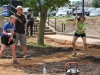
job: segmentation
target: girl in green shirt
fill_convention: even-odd
[[[77,55],[76,51],[76,47],[75,44],[79,36],[80,37],[81,37],[83,41],[85,53],[86,53],[85,56],[88,56],[87,45],[86,39],[86,35],[84,30],[86,29],[86,23],[83,21],[85,21],[85,17],[84,16],[80,16],[76,22],[74,20],[73,25],[73,26],[76,25],[77,25],[77,26],[73,39],[72,44],[74,52],[73,52],[72,56],[73,56]]]

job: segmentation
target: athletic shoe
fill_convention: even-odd
[[[21,64],[16,60],[14,60],[13,63],[16,64]]]
[[[24,57],[25,59],[29,59],[30,61],[30,58],[31,60],[30,55],[25,55]]]
[[[75,52],[73,52],[72,56],[76,56],[78,54]]]
[[[85,57],[88,57],[88,54],[85,54]]]

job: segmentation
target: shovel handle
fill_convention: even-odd
[[[65,66],[66,69],[68,69],[68,65],[73,64],[75,64],[77,69],[78,67],[79,66],[77,62],[67,62]]]

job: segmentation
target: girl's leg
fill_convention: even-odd
[[[79,38],[75,36],[73,38],[72,44],[74,52],[76,52],[76,48],[75,44],[77,39]]]
[[[83,37],[82,39],[83,41],[85,53],[88,54],[87,46],[86,37]]]
[[[0,55],[0,59],[1,58],[4,51],[6,47],[6,45],[2,44],[1,45]]]
[[[16,59],[16,54],[15,45],[13,43],[11,46],[10,44],[11,51],[12,49],[12,55],[13,63],[16,64],[20,64]]]
[[[17,59],[16,58],[15,46],[13,43],[11,46],[10,44],[10,47],[12,51],[12,57],[13,61]]]

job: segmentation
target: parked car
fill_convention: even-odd
[[[100,11],[100,8],[96,8],[97,11]]]
[[[55,16],[57,12],[58,11],[51,11],[53,12],[49,12],[48,15],[53,16]]]
[[[96,8],[96,11],[100,12],[100,8]]]
[[[94,10],[96,11],[91,11],[90,14],[90,16],[100,16],[100,11]]]
[[[73,10],[72,12],[72,9],[70,9],[66,8],[68,9],[63,9],[64,12],[67,12],[67,14],[72,14]]]
[[[85,12],[86,17],[87,16],[90,16],[90,12],[93,11],[97,10],[94,8],[88,8]]]
[[[61,16],[62,17],[66,17],[67,16],[67,12],[61,11],[57,12],[56,15],[57,17]]]
[[[82,10],[77,10],[77,14],[78,16],[82,15]],[[76,11],[74,11],[73,13],[74,17],[76,15]],[[85,12],[84,13],[85,15]]]
[[[63,7],[60,7],[60,9],[59,7],[57,11],[62,11],[63,9]]]

